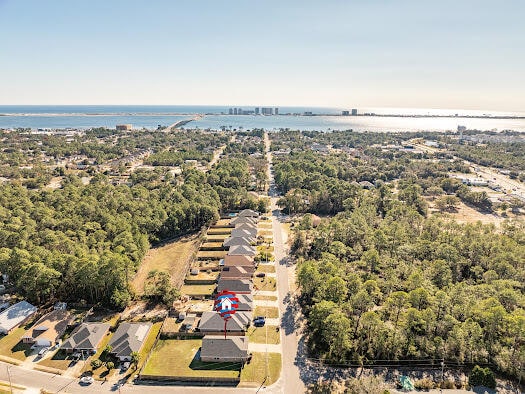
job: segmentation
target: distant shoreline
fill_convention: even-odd
[[[288,113],[276,115],[232,115],[221,113],[121,113],[117,112],[115,113],[0,113],[1,117],[91,117],[134,116],[190,116],[201,115],[205,116],[209,115],[213,116],[236,117],[286,117],[290,116],[295,117],[340,117],[344,118],[367,117],[396,118],[444,118],[467,119],[491,119],[500,120],[504,119],[511,120],[520,120],[525,119],[525,116],[484,115],[451,115],[429,114],[386,114],[368,113],[353,115],[330,114],[326,113],[311,114]]]

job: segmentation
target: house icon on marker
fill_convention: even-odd
[[[220,303],[221,307],[221,311],[233,310],[232,309],[232,303],[229,297],[224,297]]]

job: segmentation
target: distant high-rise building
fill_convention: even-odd
[[[236,109],[238,108],[234,108],[233,110],[233,114],[236,115],[237,115],[238,110]]]
[[[275,107],[274,114],[277,115],[279,114],[279,108],[277,107]]]
[[[263,107],[261,108],[262,114],[263,115],[273,115],[273,108],[269,107]]]
[[[238,112],[237,110],[238,115],[242,115],[242,110],[243,112],[242,108],[238,108]]]
[[[343,110],[342,112],[342,116],[348,116],[350,115],[350,111],[346,110]]]
[[[259,115],[260,108],[259,107],[255,107],[255,114],[258,115]]]
[[[229,108],[228,114],[231,115],[233,115],[233,109],[231,108]]]
[[[352,112],[352,116],[357,116],[358,114],[358,110],[356,109],[352,109],[351,114]]]

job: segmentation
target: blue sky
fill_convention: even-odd
[[[0,0],[0,104],[148,104],[291,105],[354,107],[415,107],[502,110],[525,110],[525,2],[521,0],[486,1],[482,0],[408,0],[240,1],[194,1]]]

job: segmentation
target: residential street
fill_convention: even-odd
[[[305,360],[302,337],[300,333],[301,329],[301,313],[299,308],[293,301],[294,294],[290,291],[290,279],[295,277],[295,267],[290,263],[288,246],[284,241],[282,222],[284,218],[277,206],[278,197],[271,168],[272,164],[272,157],[269,150],[270,144],[267,134],[265,134],[265,141],[267,157],[269,164],[269,174],[271,206],[274,240],[274,252],[276,264],[277,282],[281,320],[281,337],[283,364],[281,377],[271,392],[296,393],[304,393],[306,388],[301,377],[301,371],[305,365]]]

